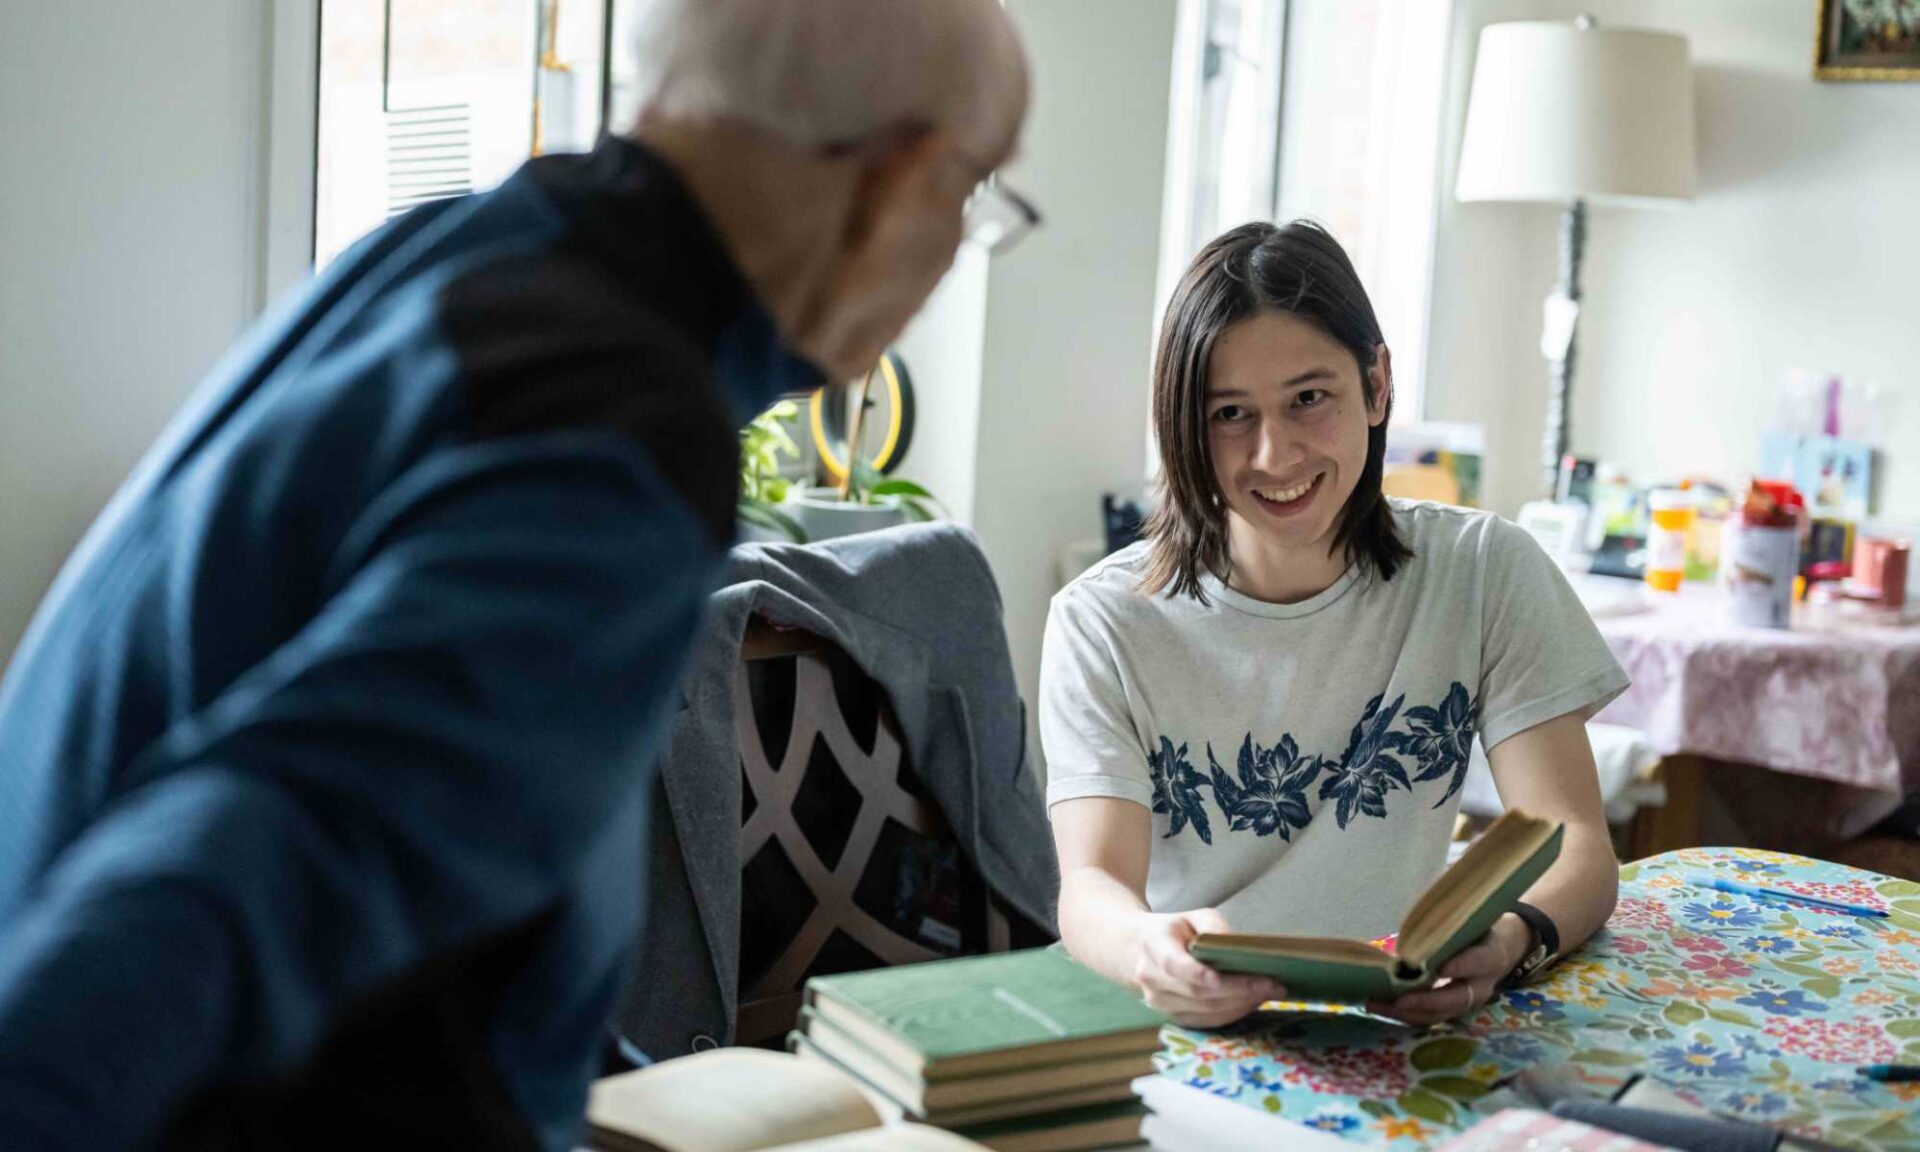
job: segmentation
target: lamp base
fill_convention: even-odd
[[[1564,346],[1558,358],[1548,357],[1549,370],[1547,407],[1542,440],[1542,491],[1549,500],[1555,495],[1559,467],[1569,448],[1569,402],[1575,362],[1578,312],[1576,307],[1569,320]],[[1576,306],[1581,298],[1580,275],[1584,252],[1586,228],[1586,206],[1584,200],[1576,199],[1567,204],[1561,216],[1559,238],[1559,278],[1554,295]]]

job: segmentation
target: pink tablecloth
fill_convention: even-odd
[[[1641,729],[1662,754],[1688,754],[1752,764],[1897,795],[1920,790],[1920,625],[1911,614],[1897,625],[1869,624],[1846,618],[1810,619],[1801,613],[1791,630],[1745,628],[1723,623],[1718,590],[1689,584],[1680,594],[1645,594],[1650,609],[1621,615],[1618,589],[1590,598],[1600,629],[1633,682],[1631,688],[1596,719]],[[1613,582],[1584,585],[1583,594]]]

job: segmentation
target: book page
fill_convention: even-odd
[[[984,1146],[944,1130],[917,1124],[901,1124],[782,1147],[773,1152],[985,1152]]]
[[[673,1060],[595,1083],[589,1093],[590,1144],[617,1152],[651,1145],[669,1152],[755,1152],[879,1126],[882,1120],[851,1079],[828,1067],[783,1053],[738,1048],[718,1050]]]

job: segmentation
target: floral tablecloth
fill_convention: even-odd
[[[1678,594],[1646,594],[1649,610],[1627,615],[1604,615],[1595,623],[1633,683],[1596,718],[1643,731],[1662,755],[1691,754],[1834,781],[1897,797],[1920,789],[1920,619],[1896,626],[1871,625],[1845,620],[1819,621],[1798,613],[1790,630],[1741,627],[1723,622],[1720,593],[1712,588],[1688,585]]]
[[[1485,1010],[1444,1029],[1414,1030],[1361,1014],[1266,1013],[1222,1034],[1168,1029],[1161,1072],[1223,1097],[1385,1149],[1427,1149],[1494,1111],[1525,1103],[1506,1081],[1524,1070],[1548,1066],[1604,1095],[1637,1072],[1720,1114],[1756,1120],[1863,1150],[1920,1149],[1920,1083],[1877,1084],[1854,1075],[1860,1064],[1920,1061],[1920,884],[1790,855],[1745,849],[1686,849],[1623,866],[1620,901],[1609,926],[1535,985],[1503,994]],[[1697,870],[1890,911],[1884,920],[1695,888],[1682,878]]]

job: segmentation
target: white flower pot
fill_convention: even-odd
[[[907,522],[907,515],[895,498],[883,497],[878,504],[845,503],[839,500],[836,488],[795,489],[790,495],[784,509],[806,530],[809,542],[813,542],[896,526]]]

